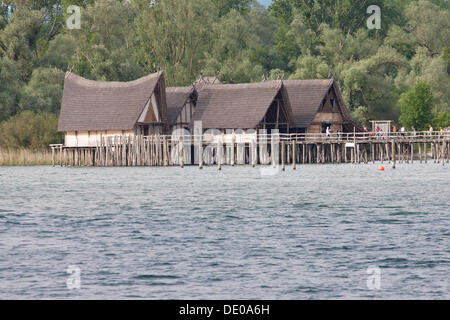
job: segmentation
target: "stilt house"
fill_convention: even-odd
[[[155,73],[131,82],[102,82],[89,80],[70,72],[65,77],[61,111],[58,126],[58,130],[65,133],[65,146],[81,147],[96,146],[103,137],[121,135],[148,135],[168,132],[168,125],[165,80],[162,72]]]

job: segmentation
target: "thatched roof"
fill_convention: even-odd
[[[177,118],[187,101],[194,92],[194,87],[193,86],[189,87],[170,87],[166,89],[166,96],[168,116],[169,125],[173,125]]]
[[[346,107],[336,82],[333,77],[332,79],[316,80],[284,80],[283,82],[287,90],[295,120],[295,126],[299,128],[306,128],[310,126],[330,88],[333,87],[337,96],[342,113],[344,122],[348,122],[349,123],[353,121]]]
[[[129,82],[102,82],[89,80],[70,72],[65,77],[61,111],[59,120],[58,131],[65,131],[111,130],[129,130],[133,129],[146,104],[159,84],[163,95],[165,87],[163,74],[160,72]],[[165,118],[165,109],[162,116]],[[165,103],[165,99],[161,100]]]
[[[200,90],[206,85],[211,85],[216,84],[214,85],[222,84],[222,83],[218,78],[217,76],[213,77],[206,77],[202,76],[192,84],[196,87],[196,89]]]
[[[293,114],[294,114],[295,123],[296,127],[303,128],[309,127],[312,121],[316,115],[321,104],[330,87],[330,79],[324,80],[285,80],[284,84],[287,90],[291,104]]]
[[[197,107],[193,117],[193,121],[201,120],[204,128],[230,129],[237,128],[245,129],[254,128],[262,121],[270,106],[283,86],[282,81],[268,81],[260,83],[205,85],[202,89],[198,91]],[[290,112],[289,100],[286,96],[286,101],[288,112]]]

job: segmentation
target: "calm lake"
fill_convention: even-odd
[[[273,176],[262,175],[259,168],[243,167],[224,167],[220,173],[214,166],[200,170],[196,167],[174,168],[100,168],[0,167],[0,299],[115,299],[333,299],[356,298],[369,299],[450,298],[450,165],[426,164],[398,164],[395,171],[387,164],[385,173],[377,171],[378,165],[298,165],[297,172],[288,167],[286,172]]]

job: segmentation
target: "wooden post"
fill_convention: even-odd
[[[108,151],[109,141],[108,137],[105,137],[105,161],[104,165],[107,166],[108,166],[109,162],[109,153]]]
[[[312,149],[313,145],[311,144],[312,145],[307,145],[308,151],[308,163],[312,163]]]
[[[273,133],[271,136],[271,160],[273,168],[277,167],[276,166],[275,159],[275,143],[273,137]]]
[[[283,142],[281,142],[281,157],[282,167],[282,171],[285,171],[285,143]]]
[[[440,163],[441,153],[441,143],[438,141],[436,144],[436,153],[437,163]]]
[[[422,163],[422,147],[421,143],[418,143],[419,153],[419,161],[421,165]]]
[[[350,158],[352,159],[350,159],[352,164],[354,163],[355,151],[355,145],[352,149],[351,147],[350,154]]]
[[[447,141],[445,144],[447,147],[446,146],[447,152],[445,156],[447,160],[447,163],[449,163],[450,159],[449,160],[450,156],[449,158],[450,150],[449,151],[450,147],[449,144]]]
[[[231,143],[230,155],[230,162],[231,166],[234,166],[235,164],[235,149],[236,137],[234,132],[233,131]],[[239,154],[238,156],[238,161],[239,159]]]
[[[331,141],[330,146],[330,151],[331,163],[334,163],[334,145]]]
[[[182,135],[179,139],[179,146],[178,150],[179,160],[179,164],[181,168],[184,168],[184,159],[183,155],[184,151],[183,139]]]
[[[431,151],[431,157],[433,160],[435,164],[436,162],[435,155],[434,146],[434,142],[432,142],[430,143]]]
[[[395,169],[396,160],[395,157],[395,142],[393,139],[392,144],[392,168]]]
[[[341,145],[339,142],[336,146],[337,150],[336,154],[337,158],[336,160],[339,165],[341,162]]]
[[[55,164],[55,151],[53,146],[51,147],[52,151],[52,165],[54,168]]]
[[[425,141],[423,145],[424,147],[424,159],[426,165],[427,162],[427,145]]]
[[[306,149],[307,145],[304,143],[302,143],[302,164],[305,164],[306,158],[305,160],[306,156]]]
[[[321,146],[321,159],[322,163],[325,163],[325,153],[326,145],[324,142]]]
[[[256,166],[257,154],[257,134],[255,134],[255,137],[251,139],[251,161],[252,167],[254,167]]]
[[[344,146],[344,162],[347,163],[347,149],[346,144],[342,145]]]
[[[356,158],[357,160],[357,164],[360,164],[361,153],[360,150],[360,144],[358,144],[360,143],[356,144],[356,150],[357,154]]]
[[[219,172],[221,169],[222,171],[222,148],[221,137],[217,137],[217,162]]]
[[[203,140],[202,142],[203,135],[199,134],[200,137],[196,137],[196,140],[198,144],[198,155],[199,169],[203,169]]]
[[[374,146],[372,142],[370,144],[371,156],[373,164],[375,163],[374,150]]]
[[[295,141],[292,141],[292,164],[293,170],[296,170],[296,151],[295,153],[296,146]]]

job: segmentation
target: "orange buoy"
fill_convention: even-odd
[[[385,170],[384,166],[380,166],[378,169],[378,171],[385,171]]]

